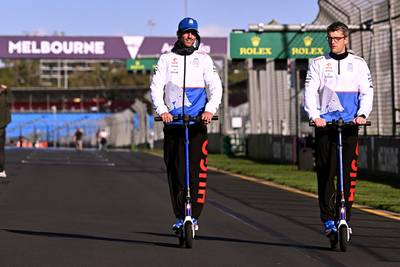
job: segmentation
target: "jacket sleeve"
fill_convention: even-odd
[[[205,111],[215,114],[221,102],[222,96],[222,86],[221,81],[213,62],[210,56],[206,55],[205,58],[204,74],[204,78],[206,86],[208,101],[205,107]]]
[[[305,89],[304,108],[307,113],[308,113],[309,119],[313,120],[317,118],[320,118],[320,113],[318,109],[319,94],[318,91],[321,84],[320,76],[319,73],[319,69],[317,64],[314,59],[309,66],[309,68],[307,74],[305,85]]]
[[[365,61],[363,59],[360,70],[359,85],[359,98],[360,104],[359,109],[357,113],[357,115],[365,115],[367,118],[372,110],[373,102],[373,86],[371,74],[369,69]]]
[[[156,113],[160,115],[169,111],[164,101],[164,89],[166,82],[167,64],[167,60],[165,55],[162,55],[158,61],[157,65],[154,70],[152,75],[150,88],[151,90],[151,96],[154,108],[156,112]]]

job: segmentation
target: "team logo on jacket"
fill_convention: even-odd
[[[325,74],[328,76],[332,76],[333,71],[333,67],[331,63],[327,63],[325,67]],[[326,78],[330,78],[332,77],[328,77]]]
[[[178,59],[175,57],[174,57],[171,62],[171,73],[178,73]]]
[[[353,63],[348,63],[347,68],[348,72],[353,72]]]

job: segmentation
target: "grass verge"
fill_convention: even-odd
[[[240,157],[229,157],[225,155],[213,154],[209,154],[209,165],[217,168],[235,173],[256,177],[302,190],[308,192],[317,193],[317,184],[315,172],[307,171],[299,171],[295,165],[286,165],[268,164],[255,161]],[[366,205],[375,208],[396,212],[400,213],[400,189],[388,185],[370,181],[363,180],[360,176],[357,182],[355,203],[362,205]]]

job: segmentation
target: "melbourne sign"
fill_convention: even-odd
[[[105,41],[91,41],[87,42],[79,41],[42,41],[38,42],[38,41],[23,40],[14,42],[9,40],[8,53],[12,55],[13,54],[64,54],[85,55],[89,54],[96,55],[101,55],[105,54],[105,48],[104,50]]]
[[[326,34],[325,32],[270,32],[263,33],[243,32],[238,33],[234,32],[230,34],[230,57],[234,59],[257,58],[267,58],[271,59],[278,58],[310,58],[322,55],[330,49],[325,38]]]
[[[127,43],[124,37],[88,37],[46,36],[41,37],[37,36],[0,36],[0,58],[13,59],[31,58],[32,59],[117,59],[125,59],[130,58],[130,51],[135,44],[130,39],[131,43]]]
[[[0,58],[9,59],[20,59],[24,58],[37,59],[97,59],[105,60],[114,59],[134,59],[137,57],[157,57],[162,54],[171,50],[176,40],[176,37],[154,37],[134,36],[112,37],[88,37],[56,36],[0,36]],[[227,38],[202,38],[202,42],[200,45],[200,50],[214,56],[219,55],[226,56],[227,52]]]

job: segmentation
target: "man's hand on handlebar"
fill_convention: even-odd
[[[325,127],[326,125],[326,120],[321,118],[318,118],[314,119],[315,126],[318,127]]]
[[[367,123],[367,119],[363,116],[357,116],[357,117],[353,119],[353,123],[357,125],[363,125]]]
[[[205,111],[201,116],[202,121],[207,124],[209,124],[211,121],[213,117],[213,114],[210,112]]]
[[[170,113],[166,112],[164,113],[163,113],[159,116],[161,117],[163,122],[166,123],[172,122],[173,121],[173,117]]]

